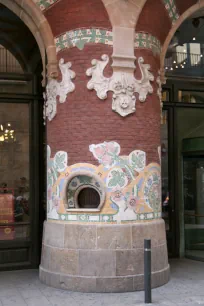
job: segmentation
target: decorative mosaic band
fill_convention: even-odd
[[[59,214],[59,220],[63,221],[78,222],[107,222],[111,223],[111,222],[115,223],[115,221],[113,217],[113,215],[103,215],[97,214],[99,215],[94,214],[90,215],[92,214],[86,215],[88,214],[73,214],[71,215]],[[159,213],[146,213],[138,215],[137,215],[135,220],[133,221],[139,221],[152,220],[161,218],[161,212],[157,212]],[[122,222],[127,222],[129,223],[131,221],[127,221],[123,220]]]
[[[172,22],[172,25],[175,24],[175,23],[179,18],[180,17],[178,11],[174,0],[163,0],[163,2],[170,18]]]
[[[97,44],[99,43],[108,45],[113,47],[113,32],[105,29],[95,28],[84,29],[78,29],[67,32],[55,38],[57,52],[67,48],[77,47],[78,49],[82,50],[87,43],[93,43]],[[143,48],[152,50],[152,52],[160,54],[161,50],[161,44],[159,40],[155,37],[150,34],[140,32],[135,34],[135,42],[134,44],[135,48]]]
[[[76,47],[81,50],[84,48],[85,44],[90,43],[100,43],[109,45],[113,46],[113,33],[110,31],[103,29],[96,28],[92,28],[90,29],[78,29],[67,32],[63,34],[56,38],[55,39],[57,49],[57,53],[58,52],[66,48],[69,48]]]
[[[58,1],[60,0],[34,0],[32,1],[36,3],[36,6],[37,4],[42,11],[43,11],[47,9]]]
[[[54,158],[51,157],[51,150],[48,145],[47,158],[47,215],[48,219],[59,220],[73,222],[108,222],[113,223],[130,222],[150,220],[161,218],[161,173],[160,164],[154,163],[146,164],[146,152],[138,150],[132,151],[128,156],[120,156],[121,149],[119,143],[111,141],[89,146],[89,150],[98,161],[99,165],[97,166],[85,163],[81,163],[68,166],[68,155],[65,151],[60,151],[55,154]],[[85,211],[81,209],[78,201],[79,193],[83,188],[91,188],[98,192],[100,199],[96,210]]]
[[[155,54],[160,54],[161,52],[161,44],[159,40],[155,37],[148,33],[138,32],[136,32],[135,35],[135,39],[134,46],[135,48],[139,48],[150,49]]]

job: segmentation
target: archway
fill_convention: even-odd
[[[0,3],[0,79],[0,152],[1,150],[0,169],[1,176],[0,183],[0,270],[7,268],[11,269],[14,268],[37,267],[39,263],[42,232],[42,226],[44,219],[43,197],[44,191],[44,148],[45,130],[43,126],[43,97],[42,93],[43,89],[41,85],[43,65],[42,50],[33,34],[23,20],[12,10],[8,6]]]
[[[186,19],[196,12],[202,8],[204,8],[204,2],[200,2],[200,0],[198,3],[194,5],[189,8],[184,12],[173,26],[169,32],[163,45],[163,46],[160,59],[161,75],[164,79],[165,70],[164,72],[164,64],[165,58],[167,51],[169,45],[173,37],[177,30]]]
[[[40,10],[32,0],[0,0],[0,2],[8,8],[18,16],[26,25],[28,27],[35,38],[39,47],[42,59],[43,65],[43,85],[45,85],[46,65],[46,56],[47,58],[47,78],[56,78],[58,75],[58,70],[56,50],[54,39],[50,26],[45,17]]]

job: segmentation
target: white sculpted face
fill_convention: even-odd
[[[120,107],[123,109],[129,108],[128,107],[130,103],[129,99],[130,101],[130,97],[126,96],[122,96],[124,97],[120,97]]]
[[[141,79],[135,79],[134,71],[130,70],[120,69],[124,67],[122,67],[113,71],[112,77],[108,78],[104,76],[103,72],[109,61],[109,58],[106,54],[101,57],[102,60],[92,60],[92,67],[87,70],[86,73],[87,76],[91,77],[86,87],[90,90],[95,90],[99,98],[103,100],[107,98],[107,91],[113,91],[112,106],[112,110],[116,112],[121,116],[124,117],[136,111],[136,101],[135,92],[139,94],[139,101],[143,103],[146,99],[147,95],[153,93],[153,88],[150,82],[154,81],[154,77],[150,70],[150,65],[144,64],[144,60],[142,57],[138,58],[138,64],[141,74]]]

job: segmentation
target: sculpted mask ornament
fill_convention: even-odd
[[[98,97],[103,100],[107,98],[107,91],[113,91],[112,104],[112,109],[119,114],[124,117],[136,111],[136,101],[135,92],[139,93],[139,98],[140,102],[145,102],[147,94],[154,92],[150,82],[154,80],[154,77],[150,71],[150,65],[144,64],[144,60],[141,56],[138,60],[138,63],[142,76],[140,80],[135,79],[134,74],[130,72],[113,71],[113,77],[109,78],[104,77],[103,72],[109,61],[108,55],[104,55],[101,57],[102,61],[96,59],[92,60],[92,67],[86,71],[87,76],[91,76],[91,80],[88,82],[87,87],[90,90],[95,90]]]
[[[60,59],[59,63],[59,67],[62,75],[62,81],[60,82],[54,79],[50,79],[46,87],[46,91],[44,94],[44,101],[45,99],[44,108],[44,121],[47,117],[50,122],[53,118],[54,118],[57,112],[57,98],[59,95],[59,102],[63,104],[66,100],[68,92],[69,93],[74,91],[75,87],[75,86],[72,81],[72,80],[75,76],[75,72],[69,69],[71,68],[71,62],[65,63],[64,64],[64,59]]]

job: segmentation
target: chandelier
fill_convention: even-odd
[[[9,143],[14,142],[16,141],[15,134],[15,130],[12,128],[11,123],[5,123],[3,124],[4,123],[0,124],[0,143]]]

